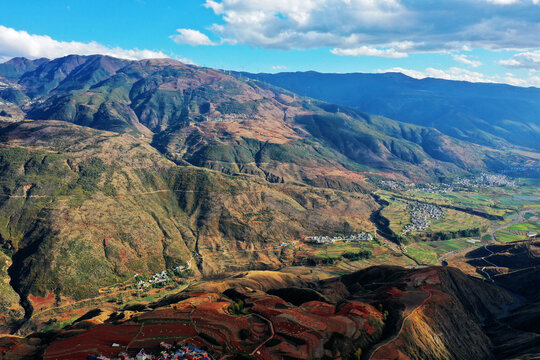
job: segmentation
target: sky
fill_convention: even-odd
[[[429,77],[480,82],[498,82],[521,86],[540,86],[540,0],[91,0],[30,0],[20,1],[0,0],[0,63],[19,56],[30,58],[54,58],[72,54],[102,54],[131,59],[168,57],[205,67],[254,72],[314,71],[338,73],[357,72],[370,73],[396,71],[418,78]]]

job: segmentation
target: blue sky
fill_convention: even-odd
[[[208,67],[255,72],[297,71],[314,70],[324,72],[366,72],[399,71],[415,77],[428,76],[459,80],[504,82],[522,86],[540,85],[540,0],[263,0],[101,0],[9,1],[0,1],[0,59],[5,60],[15,56],[54,58],[72,53],[88,54],[99,53],[134,59],[166,56]]]

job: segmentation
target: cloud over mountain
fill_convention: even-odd
[[[399,47],[387,47],[391,43],[410,43],[407,52],[425,52],[454,51],[467,48],[504,49],[531,49],[540,47],[540,26],[537,15],[540,10],[538,0],[519,0],[447,1],[441,2],[402,0],[298,0],[294,1],[280,0],[271,1],[245,0],[206,0],[205,5],[224,21],[213,25],[212,30],[226,42],[278,49],[302,49],[322,47],[337,48],[333,52],[340,55],[352,55],[401,56]]]
[[[162,52],[143,49],[125,49],[118,47],[109,47],[94,41],[87,43],[72,41],[58,41],[46,35],[41,35],[31,34],[25,31],[21,31],[0,25],[0,58],[7,59],[13,57],[44,58],[56,58],[72,54],[85,55],[102,54],[127,59],[136,60],[148,58],[167,58],[168,56]]]
[[[181,29],[177,29],[178,34],[170,36],[172,40],[179,44],[186,44],[194,46],[199,45],[218,45],[209,39],[207,35],[204,34],[197,30],[179,28]]]
[[[515,55],[511,58],[507,60],[500,61],[500,64],[508,67],[525,69],[533,71],[540,71],[540,49],[535,51],[525,52],[519,53]]]

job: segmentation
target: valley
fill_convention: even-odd
[[[141,348],[158,355],[161,341],[176,346],[193,345],[220,359],[468,359],[510,358],[515,355],[532,355],[525,350],[538,336],[538,329],[525,321],[513,329],[513,319],[501,313],[529,314],[525,303],[536,309],[536,295],[521,287],[527,276],[536,276],[538,234],[540,230],[540,183],[534,174],[540,166],[535,146],[499,148],[497,141],[479,143],[426,126],[397,121],[308,98],[249,77],[164,59],[133,61],[97,55],[74,55],[52,60],[13,59],[1,65],[3,111],[0,115],[0,328],[0,358],[86,359],[89,355],[115,357],[123,350],[134,356]],[[519,351],[512,352],[513,340],[503,337],[507,326],[520,342]]]

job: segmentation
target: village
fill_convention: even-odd
[[[410,215],[410,224],[405,225],[401,232],[403,234],[414,231],[425,231],[431,224],[431,219],[439,219],[445,216],[445,210],[439,206],[432,204],[413,201],[409,201],[407,202]]]
[[[455,180],[454,184],[457,185],[469,188],[497,187],[515,187],[517,182],[510,180],[507,176],[500,174],[493,174],[483,173],[475,177],[459,178]]]
[[[211,117],[207,116],[203,117],[204,121],[213,122],[230,122],[238,120],[246,120],[250,118],[245,114],[223,114],[223,115],[215,117]]]
[[[308,236],[303,240],[307,243],[318,244],[325,244],[334,243],[339,241],[348,242],[352,242],[369,241],[373,240],[373,236],[370,233],[363,232],[347,236]]]
[[[171,281],[170,277],[176,275],[180,275],[183,273],[187,273],[189,276],[189,271],[191,267],[192,259],[191,259],[186,262],[186,265],[182,266],[176,266],[169,271],[165,270],[158,273],[153,274],[149,279],[145,280],[142,279],[137,282],[137,288],[142,289],[146,289],[152,287],[160,286]],[[141,276],[138,274],[134,274],[133,278],[137,280]]]
[[[454,191],[463,190],[474,188],[474,189],[490,187],[516,187],[516,182],[509,179],[506,175],[500,174],[481,173],[480,175],[469,177],[459,177],[455,179],[450,183],[426,183],[422,184],[404,183],[391,180],[383,180],[380,185],[382,189],[393,191],[406,191],[419,190],[427,193],[442,194]]]
[[[134,356],[129,356],[128,351],[121,351],[117,357],[109,357],[102,355],[90,355],[86,358],[90,360],[174,360],[213,360],[214,358],[205,351],[191,345],[172,345],[161,341],[160,346],[160,351],[158,355],[146,353],[144,349],[142,349]],[[113,347],[119,347],[119,344],[113,344]]]

